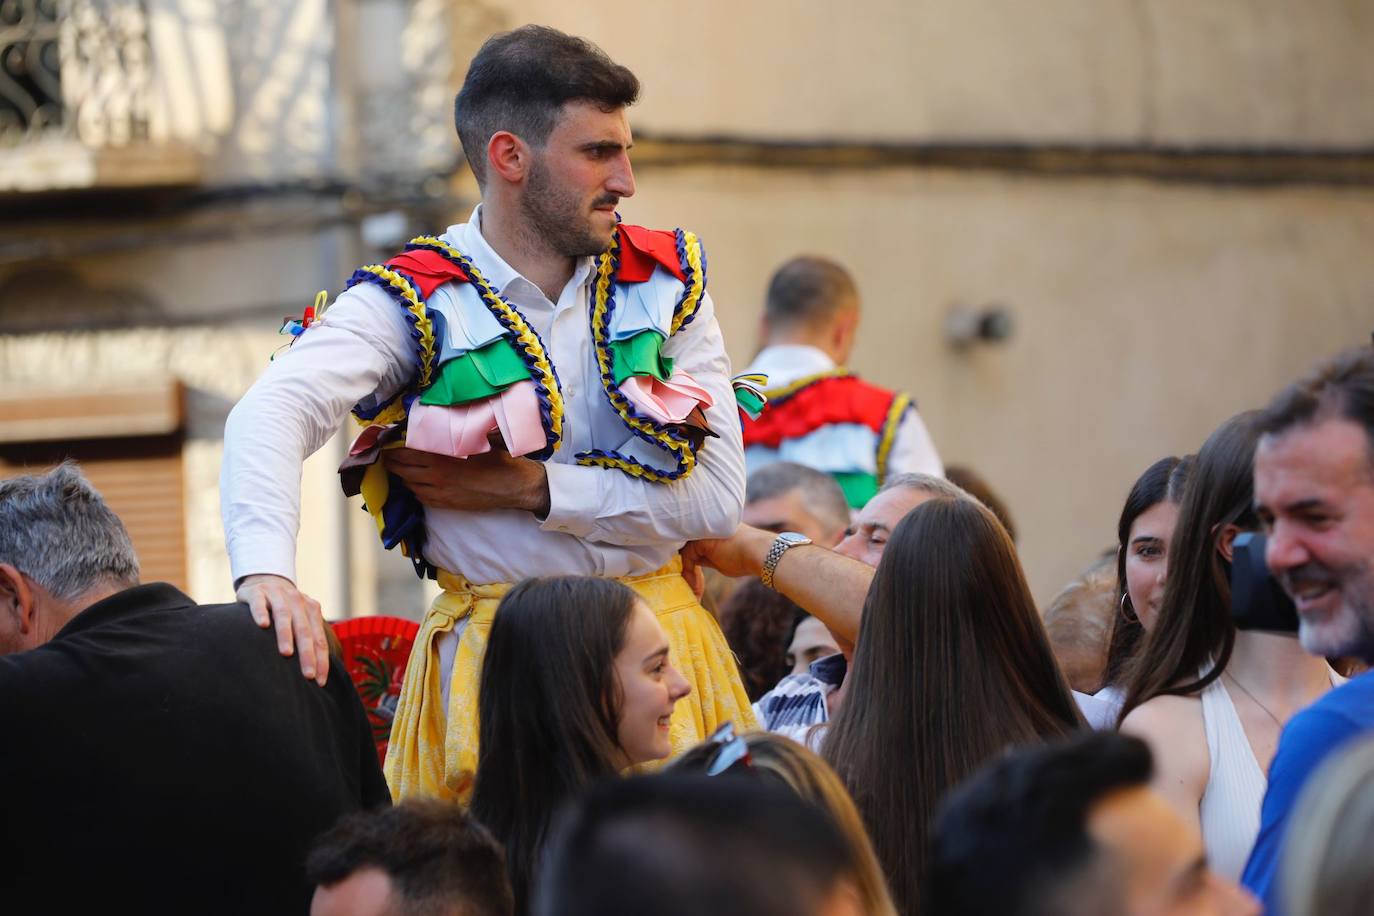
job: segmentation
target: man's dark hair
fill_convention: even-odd
[[[808,255],[796,257],[779,267],[770,280],[766,297],[765,315],[772,328],[817,328],[826,326],[842,307],[857,302],[857,288],[850,273],[838,263],[822,257]]]
[[[1091,809],[1110,792],[1147,785],[1153,771],[1150,753],[1143,741],[1111,732],[1096,732],[1014,752],[985,767],[947,797],[934,817],[926,911],[951,916],[1046,916],[1113,911],[1118,902],[1102,897],[1112,889],[1094,885],[1100,851],[1085,828]]]
[[[1260,433],[1270,435],[1280,435],[1292,428],[1330,418],[1340,418],[1364,427],[1369,441],[1369,463],[1374,467],[1374,347],[1366,346],[1345,351],[1318,364],[1307,376],[1284,389],[1260,415],[1258,422]]]
[[[650,912],[666,916],[808,916],[835,890],[840,880],[853,877],[856,868],[848,844],[830,816],[785,787],[731,775],[712,777],[668,774],[605,782],[563,812],[548,850],[533,912],[539,916],[630,916]]]
[[[529,25],[487,39],[471,62],[462,87],[455,100],[455,124],[466,157],[480,186],[486,184],[486,145],[496,132],[505,130],[515,134],[535,148],[542,148],[556,124],[561,106],[570,101],[588,101],[608,112],[634,104],[640,91],[639,81],[629,69],[612,61],[604,52],[589,42],[548,27]]]
[[[390,878],[394,894],[403,902],[403,916],[446,916],[456,911],[468,916],[510,916],[514,910],[512,892],[507,879],[503,852],[490,833],[455,804],[436,800],[411,800],[397,806],[352,814],[320,836],[306,862],[307,878],[315,886],[337,884],[358,870],[371,867],[384,871]]]

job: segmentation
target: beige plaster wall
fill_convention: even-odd
[[[719,134],[786,139],[840,138],[894,141],[959,141],[1336,147],[1367,145],[1374,140],[1374,108],[1364,103],[1374,91],[1374,5],[1360,0],[1036,0],[862,0],[838,5],[820,0],[701,0],[688,6],[639,0],[604,0],[575,4],[546,0],[506,0],[482,4],[497,15],[463,17],[458,28],[540,22],[591,38],[640,75],[646,90],[634,118],[639,129],[690,135]]]
[[[853,365],[876,380],[914,393],[945,459],[973,465],[1006,495],[1021,529],[1022,554],[1036,595],[1043,602],[1110,541],[1123,498],[1134,477],[1158,456],[1194,450],[1213,427],[1236,410],[1258,405],[1320,355],[1368,340],[1374,316],[1374,192],[1307,188],[1227,189],[1103,179],[1056,180],[987,174],[893,171],[822,173],[739,169],[640,170],[638,195],[621,206],[628,220],[658,227],[686,226],[701,234],[710,257],[710,284],[733,359],[740,365],[753,353],[757,316],[768,275],[780,261],[804,250],[829,254],[855,270],[867,305]],[[958,354],[942,338],[942,319],[953,304],[1003,303],[1018,323],[1010,343]]]

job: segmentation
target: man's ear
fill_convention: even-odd
[[[846,362],[852,350],[857,333],[859,318],[859,308],[852,308],[844,311],[837,317],[831,328],[831,348],[839,357],[836,362]]]
[[[18,622],[19,632],[27,634],[33,630],[35,611],[35,597],[27,579],[11,564],[0,564],[0,613],[14,614]]]
[[[1243,530],[1233,523],[1227,525],[1220,530],[1216,540],[1217,549],[1228,564],[1233,562],[1233,549],[1234,539]]]
[[[517,184],[523,182],[528,174],[533,161],[532,150],[522,139],[508,131],[496,131],[489,140],[487,149],[488,163],[488,174],[498,176],[508,182]]]

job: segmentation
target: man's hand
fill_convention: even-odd
[[[729,538],[700,540],[687,543],[681,551],[684,578],[696,588],[701,577],[698,567],[711,567],[728,577],[757,576],[761,574],[763,560],[777,535],[770,532],[742,524]]]
[[[382,457],[387,470],[403,479],[423,505],[432,507],[472,511],[485,511],[495,509],[523,509],[542,517],[548,514],[550,502],[547,477],[542,464],[529,459],[513,457],[501,449],[463,459],[405,448],[385,449]]]
[[[821,620],[829,629],[843,651],[851,648],[857,636],[860,614],[875,571],[865,564],[816,545],[802,545],[786,551],[774,574],[774,585],[779,592]],[[687,543],[681,551],[684,577],[696,589],[701,581],[700,566],[709,566],[730,577],[760,576],[765,559],[777,536],[772,532],[742,524],[732,536],[723,539],[701,540]]]
[[[320,604],[299,591],[290,580],[271,574],[254,574],[242,578],[236,593],[237,600],[248,605],[255,621],[263,629],[275,624],[279,652],[284,656],[297,655],[303,675],[324,687],[329,673],[329,651]]]

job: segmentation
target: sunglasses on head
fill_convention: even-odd
[[[715,749],[708,761],[706,769],[706,776],[720,775],[738,766],[750,767],[752,763],[747,743],[736,733],[732,722],[726,722],[705,740],[707,744],[714,745]]]

